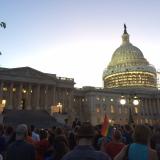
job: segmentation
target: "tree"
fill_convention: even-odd
[[[2,22],[0,22],[0,27],[4,28],[5,30],[6,26],[6,23]]]
[[[0,27],[1,27],[5,29],[6,27],[6,23],[2,22],[0,22]],[[1,51],[0,54],[1,55],[2,55]]]

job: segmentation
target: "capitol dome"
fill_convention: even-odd
[[[124,32],[122,36],[122,43],[120,47],[116,49],[112,56],[111,62],[109,63],[108,67],[104,70],[103,74],[104,88],[126,88],[130,87],[139,88],[156,88],[157,84],[156,77],[156,69],[151,65],[149,63],[144,57],[143,54],[140,49],[132,45],[129,40],[129,36],[126,30],[126,26],[124,24]]]

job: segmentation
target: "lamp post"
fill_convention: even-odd
[[[134,121],[132,113],[132,106],[136,106],[139,105],[139,100],[136,96],[132,98],[129,96],[130,97],[126,99],[123,95],[120,100],[120,104],[124,106],[124,105],[128,104],[129,107],[128,108],[129,113],[128,117],[129,115],[128,120],[128,124],[130,124],[134,123]]]

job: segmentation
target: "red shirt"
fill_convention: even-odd
[[[33,137],[27,136],[26,138],[26,142],[27,142],[33,145],[35,144],[35,141],[31,138]]]
[[[44,160],[44,155],[48,148],[49,148],[49,144],[48,140],[44,139],[42,140],[41,140],[37,142],[35,142],[36,152],[37,152],[36,156],[36,160]]]
[[[121,150],[125,145],[126,144],[120,143],[111,142],[107,144],[105,144],[104,148],[106,153],[113,159]]]

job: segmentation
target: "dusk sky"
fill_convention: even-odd
[[[0,63],[1,67],[6,67],[11,68],[28,66],[43,72],[52,73],[64,77],[74,78],[77,87],[88,86],[103,87],[102,78],[103,71],[110,61],[113,53],[121,44],[121,36],[123,32],[123,23],[126,23],[131,43],[139,48],[143,53],[145,58],[158,69],[160,68],[160,0],[0,0],[0,22],[3,21],[7,24],[7,29],[0,28],[0,50],[2,54],[0,57]]]

